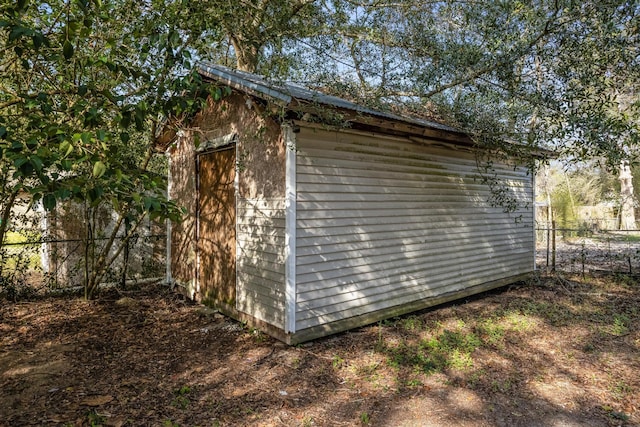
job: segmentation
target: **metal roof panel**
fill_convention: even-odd
[[[233,69],[206,61],[200,61],[198,65],[200,73],[205,76],[222,82],[233,88],[252,92],[256,95],[276,99],[288,105],[293,99],[316,103],[335,108],[341,108],[368,115],[434,129],[460,133],[461,131],[443,124],[427,120],[393,114],[372,109],[338,97],[325,94],[291,82],[279,82],[271,81],[262,76],[238,70]]]

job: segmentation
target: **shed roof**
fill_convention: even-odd
[[[329,107],[347,110],[378,118],[400,122],[416,126],[448,132],[463,133],[462,131],[446,125],[432,121],[411,117],[402,116],[369,108],[344,99],[307,88],[293,82],[276,82],[259,75],[233,69],[206,61],[200,61],[198,65],[199,71],[203,76],[223,83],[232,88],[250,93],[261,98],[266,98],[277,101],[285,106],[291,106],[293,101],[305,101]]]

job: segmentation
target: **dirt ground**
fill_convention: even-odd
[[[75,297],[49,297],[27,302],[0,302],[0,426],[286,426],[597,426],[640,425],[640,284],[632,276],[566,277],[553,276],[515,285],[465,300],[290,348],[259,332],[185,300],[158,284],[127,291],[109,290],[90,303]]]

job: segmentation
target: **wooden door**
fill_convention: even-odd
[[[225,304],[235,307],[236,293],[236,212],[235,189],[235,146],[221,150],[199,155],[198,160],[199,191],[198,204],[199,213],[198,230],[199,277],[200,299]]]

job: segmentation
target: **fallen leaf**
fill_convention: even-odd
[[[90,406],[100,406],[110,402],[113,400],[113,397],[109,395],[99,395],[97,396],[91,396],[86,398],[80,402],[80,404]]]

